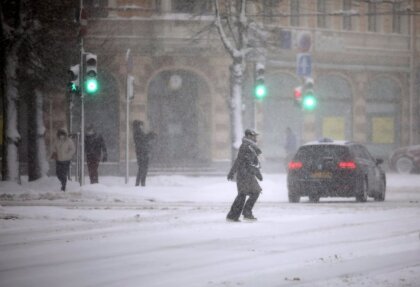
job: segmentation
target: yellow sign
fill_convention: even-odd
[[[373,143],[384,144],[390,144],[394,143],[395,134],[394,119],[393,117],[373,117],[372,120],[372,141]]]
[[[324,117],[323,120],[322,131],[323,137],[332,138],[330,139],[339,140],[344,140],[345,138],[345,121],[344,117]]]

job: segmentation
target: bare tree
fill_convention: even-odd
[[[0,30],[2,42],[1,56],[2,68],[1,73],[2,81],[1,92],[3,96],[4,138],[4,146],[2,160],[2,179],[20,183],[19,152],[18,147],[21,141],[21,135],[27,132],[28,140],[28,171],[30,181],[46,175],[46,155],[44,137],[45,130],[42,120],[43,109],[42,104],[42,91],[53,90],[57,93],[64,91],[67,76],[66,72],[73,54],[77,54],[76,44],[78,24],[75,20],[77,6],[73,0],[56,1],[52,0],[7,0],[0,3]],[[23,132],[18,126],[18,101],[23,101],[30,111],[27,116],[28,130]]]
[[[240,145],[243,134],[242,109],[243,83],[246,69],[247,57],[251,52],[256,50],[255,39],[252,39],[253,45],[250,44],[250,36],[259,34],[258,32],[259,28],[257,24],[247,17],[247,4],[248,0],[223,1],[224,7],[221,6],[219,0],[214,0],[215,8],[215,24],[221,40],[225,48],[232,60],[230,67],[230,89],[229,106],[231,123],[232,159],[234,158]]]

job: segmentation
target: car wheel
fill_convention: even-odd
[[[385,200],[386,186],[385,181],[386,180],[382,179],[381,180],[378,192],[375,196],[375,198],[374,196],[375,201],[383,201]]]
[[[359,192],[356,195],[356,201],[361,202],[366,202],[367,200],[368,189],[367,180],[365,179],[364,178],[361,182],[360,186],[357,192]]]
[[[412,160],[410,158],[406,157],[400,157],[395,163],[395,167],[397,172],[401,174],[409,174],[413,172],[414,170],[414,164]]]
[[[299,195],[294,192],[290,192],[289,190],[288,196],[289,202],[292,203],[299,203],[300,201],[300,195]]]
[[[320,196],[316,194],[310,194],[309,197],[309,201],[313,203],[318,203],[320,199]]]

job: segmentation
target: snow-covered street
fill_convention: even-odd
[[[72,182],[67,193],[58,192],[58,181],[53,177],[20,186],[0,182],[0,286],[8,287],[21,286],[172,286],[195,287],[228,286],[382,286],[420,286],[420,179],[418,175],[403,175],[389,174],[386,202],[376,202],[371,199],[366,203],[356,203],[354,199],[323,199],[317,204],[309,203],[305,197],[300,204],[288,204],[285,174],[266,175],[262,184],[263,192],[254,209],[258,222],[227,223],[224,218],[236,193],[236,185],[222,177],[155,176],[150,178],[147,187],[142,189],[124,185],[122,178],[102,177],[99,185],[87,185],[82,188]]]

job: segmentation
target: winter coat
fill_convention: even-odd
[[[261,150],[256,146],[255,142],[247,138],[243,138],[242,143],[239,150],[238,155],[229,173],[228,178],[232,179],[235,173],[237,176],[237,188],[239,193],[247,194],[258,193],[262,191],[257,179],[262,180],[262,176],[260,172],[260,166],[258,158],[258,155],[261,154]]]
[[[87,133],[85,139],[85,151],[87,160],[92,161],[100,161],[101,159],[101,154],[102,156],[102,160],[105,161],[107,160],[107,151],[105,143],[103,137],[95,132],[91,133]]]
[[[146,134],[141,128],[136,128],[133,130],[133,134],[134,140],[136,153],[138,162],[149,158],[149,156],[151,149],[151,141],[152,141],[154,137],[154,133],[151,132]]]
[[[68,136],[66,131],[64,130],[60,130],[59,133],[60,133],[64,136],[62,138],[58,137],[57,138],[53,146],[52,153],[52,158],[53,158],[58,161],[70,161],[72,158],[75,152],[75,146],[72,140]]]

